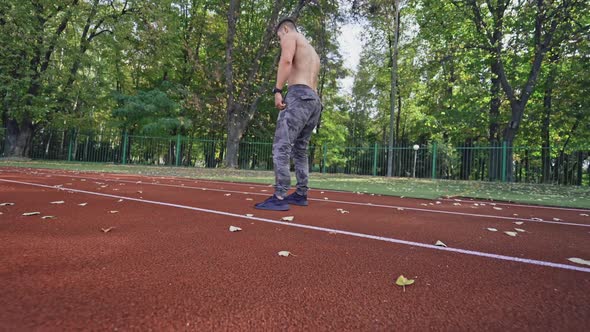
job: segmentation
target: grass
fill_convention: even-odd
[[[566,186],[539,184],[507,183],[490,182],[394,178],[312,173],[310,177],[310,187],[318,189],[327,189],[369,193],[417,198],[434,199],[445,197],[465,197],[501,201],[508,201],[522,203],[580,208],[590,208],[590,187]],[[226,181],[271,184],[275,181],[273,172],[263,171],[174,167],[166,167],[131,165],[121,165],[98,163],[80,163],[57,161],[15,161],[5,160],[0,162],[0,167],[7,166],[26,168],[39,168],[99,172],[136,174],[152,176],[172,176]]]

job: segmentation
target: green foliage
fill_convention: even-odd
[[[121,106],[113,111],[113,117],[120,120],[121,126],[131,134],[164,135],[174,135],[178,133],[183,129],[190,127],[190,121],[180,116],[178,104],[171,100],[165,92],[157,89],[146,91],[139,91],[137,95],[129,96],[130,95],[117,94],[116,99]]]

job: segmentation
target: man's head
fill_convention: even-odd
[[[295,22],[292,18],[287,17],[280,20],[278,24],[277,23],[276,32],[279,39],[280,39],[286,34],[293,31],[297,32],[297,28]]]

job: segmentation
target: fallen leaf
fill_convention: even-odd
[[[293,255],[291,252],[287,251],[282,251],[278,252],[278,255],[283,257],[287,257],[291,255],[294,256],[295,256],[297,255]]]
[[[460,203],[453,203],[454,206],[459,206],[462,204]]]
[[[231,193],[226,193],[228,194],[224,194],[224,196],[231,196]]]
[[[403,211],[406,209],[402,208],[397,208],[398,211]]]
[[[421,203],[421,206],[427,206],[429,205],[425,203]]]
[[[4,203],[0,203],[0,206],[14,206],[15,204],[16,203],[5,202]]]
[[[324,197],[324,200],[328,200],[329,198],[328,197]]]
[[[349,213],[349,211],[339,208],[337,209],[336,210],[343,214],[348,213]]]
[[[137,193],[142,194],[144,192],[140,191],[137,191]]]
[[[590,215],[583,213],[581,213],[580,216],[588,217]]]
[[[40,218],[45,219],[56,219],[56,217],[54,216],[43,216]]]
[[[579,264],[588,265],[590,265],[590,261],[579,258],[568,258],[569,261]]]
[[[436,202],[434,203],[438,205],[442,203],[440,201],[436,201]]]
[[[85,206],[89,203],[79,203],[81,204],[77,204],[80,206]]]
[[[513,223],[517,225],[521,225],[525,222],[515,222]]]
[[[536,221],[543,221],[543,219],[541,218],[531,218],[531,220]]]
[[[39,212],[29,212],[21,214],[24,216],[29,216],[38,215],[42,214]]]
[[[110,211],[109,212],[109,213],[114,214],[118,213],[120,211],[112,210]]]
[[[503,210],[503,208],[499,207],[493,207],[494,210]]]
[[[517,234],[517,232],[507,231],[504,232],[504,233],[512,237],[515,237]]]
[[[124,200],[123,199],[119,199],[118,202],[123,202]]]
[[[52,201],[54,202],[50,202],[50,204],[63,204],[66,202],[62,201]]]
[[[405,291],[405,286],[408,286],[413,284],[415,280],[406,278],[402,275],[401,275],[397,278],[396,283],[396,285],[403,287],[404,293]]]
[[[562,221],[562,219],[558,218],[553,218],[553,221],[559,222],[557,221]]]
[[[497,230],[496,228],[487,228],[487,230],[494,232],[498,231]]]
[[[253,201],[253,199],[251,198],[246,198],[247,201]]]
[[[255,215],[251,214],[246,214],[247,217],[252,217]]]
[[[284,216],[286,217],[282,217],[281,220],[286,221],[292,221],[294,220],[294,216]]]
[[[435,244],[435,246],[438,246],[447,247],[447,245],[441,241],[439,240],[437,240]]]
[[[230,232],[237,232],[242,230],[241,228],[234,226],[230,226],[229,229]]]
[[[525,232],[525,230],[523,229],[518,228],[514,228],[516,231],[521,232]]]
[[[107,233],[114,229],[116,227],[111,227],[107,228],[101,228],[102,232]]]

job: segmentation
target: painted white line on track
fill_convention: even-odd
[[[49,185],[10,180],[0,179],[1,182],[5,182],[30,186],[53,189],[61,191],[67,191],[112,198],[123,199],[131,201],[178,208],[208,213],[244,219],[252,220],[298,228],[314,230],[323,232],[341,234],[361,238],[412,246],[430,249],[464,254],[474,256],[483,257],[519,263],[556,268],[560,269],[590,273],[590,268],[581,267],[572,265],[556,263],[545,261],[515,257],[463,249],[446,247],[441,247],[429,244],[379,236],[340,230],[308,225],[285,222],[270,219],[255,217],[250,217],[238,214],[177,204],[135,198],[75,189],[64,187],[57,187]]]
[[[490,200],[472,199],[474,200],[464,199],[443,198],[433,199],[406,197],[403,198],[410,199],[424,200],[431,201],[435,200],[474,203],[481,203],[491,205],[492,203],[498,205],[519,207],[535,209],[560,210],[567,211],[586,212],[590,211],[590,209],[578,208],[572,208],[552,206],[535,205],[501,202]],[[209,183],[226,184],[231,185],[242,186],[259,187],[263,188],[272,187],[272,185],[243,183],[228,181],[222,181],[206,179],[196,179],[183,177],[163,176],[147,176],[147,177],[174,181],[183,181],[192,182],[199,181]],[[354,192],[340,190],[326,189],[309,189],[313,192],[322,192],[320,191],[347,194],[353,194]],[[109,175],[114,176],[137,177],[146,177],[145,175],[133,174],[109,173]],[[48,174],[66,177],[70,175],[65,174],[47,173]],[[396,197],[400,198],[402,197],[374,194],[383,197]],[[361,193],[364,195],[370,195],[370,193]],[[44,171],[48,169],[40,169]]]
[[[567,226],[590,227],[590,224],[577,223],[558,221],[539,220],[533,219],[502,216],[482,214],[478,214],[439,210],[434,210],[402,206],[387,205],[370,203],[363,203],[348,201],[318,199],[316,198],[308,198],[308,200],[322,202],[342,204],[393,209],[401,209],[411,211],[416,211],[428,213],[432,213],[454,215],[472,217],[487,218],[514,221],[524,221],[534,223],[554,224]],[[271,193],[259,193],[221,189],[216,189],[204,187],[184,186],[151,182],[142,182],[138,183],[137,181],[116,179],[98,178],[80,176],[66,175],[59,175],[57,176],[67,177],[82,178],[91,180],[117,182],[136,184],[141,184],[177,188],[183,188],[197,190],[219,192],[239,194],[250,195],[269,196]]]
[[[534,205],[530,205],[514,203],[510,203],[500,202],[489,200],[488,201],[476,199],[471,200],[467,199],[458,199],[446,198],[442,198],[438,200],[447,201],[459,202],[470,203],[478,203],[490,205],[508,206],[529,208],[536,209],[538,208],[543,209],[558,210],[569,211],[582,212],[586,212],[590,211],[589,209],[577,208],[556,207],[550,206]]]

